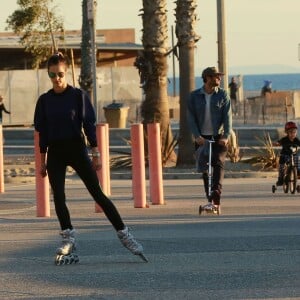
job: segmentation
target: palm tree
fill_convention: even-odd
[[[156,122],[160,123],[162,148],[162,156],[166,158],[166,155],[170,159],[174,159],[174,151],[171,151],[171,156],[168,156],[166,152],[170,154],[168,150],[173,140],[170,125],[167,86],[168,82],[167,77],[168,34],[167,13],[167,0],[143,0],[143,8],[141,13],[143,24],[143,30],[142,41],[144,49],[137,58],[135,65],[139,70],[141,78],[141,83],[145,96],[141,109],[141,113],[143,120],[143,124]]]
[[[176,35],[178,40],[177,44],[179,49],[179,54],[180,94],[180,119],[179,142],[177,162],[177,166],[189,165],[194,163],[193,153],[194,151],[192,144],[192,137],[187,122],[187,100],[191,92],[195,87],[194,62],[194,51],[196,42],[201,38],[195,33],[195,25],[197,18],[195,12],[196,6],[197,8],[196,0],[176,0]]]
[[[91,40],[91,35],[88,18],[87,4],[88,0],[82,0],[82,31],[81,54],[81,70],[79,78],[79,83],[81,88],[91,94],[92,86],[93,82],[92,73],[92,59],[91,55],[92,51]]]

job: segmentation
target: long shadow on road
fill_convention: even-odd
[[[1,299],[175,299],[253,299],[295,297],[300,295],[300,236],[298,232],[300,220],[296,215],[255,215],[235,216],[225,215],[218,218],[205,217],[201,218],[184,214],[179,214],[160,219],[151,217],[143,220],[139,217],[132,216],[127,219],[137,238],[142,242],[150,262],[146,264],[122,247],[110,225],[96,217],[77,217],[72,221],[77,224],[80,262],[78,265],[54,266],[54,253],[58,242],[56,218],[38,219],[2,218],[0,222],[1,238],[0,260],[1,276]]]

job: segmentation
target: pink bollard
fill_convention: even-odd
[[[161,147],[160,130],[160,123],[153,123],[151,124],[147,124],[148,142],[149,171],[150,195],[152,204],[162,205],[164,202],[163,186],[162,171]]]
[[[106,142],[105,146],[107,161],[107,195],[110,196],[111,196],[111,191],[110,174],[110,159],[109,142],[109,127],[108,123],[104,123],[102,124],[105,128]]]
[[[4,193],[5,192],[4,175],[4,166],[3,149],[3,128],[1,123],[0,126],[0,193]]]
[[[96,128],[96,132],[98,145],[98,149],[100,153],[100,157],[101,169],[97,171],[98,178],[102,189],[105,195],[108,195],[108,189],[107,191],[108,184],[107,163],[107,154],[106,145],[107,141],[106,132],[106,128],[103,123],[101,124],[97,124]],[[95,211],[96,213],[103,212],[102,208],[96,203],[95,207]]]
[[[132,166],[132,188],[134,204],[134,208],[142,208],[149,207],[146,202],[146,191],[145,168],[145,160],[144,149],[143,124],[133,124],[131,127],[131,144]]]
[[[41,156],[39,146],[39,134],[36,130],[34,133],[34,142],[35,162],[35,166],[36,188],[36,197],[37,213],[37,217],[50,217],[50,211],[49,190],[49,181],[47,175],[46,177],[42,177],[40,173],[41,163]]]

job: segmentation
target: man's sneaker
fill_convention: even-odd
[[[61,246],[57,248],[56,253],[57,254],[63,255],[67,255],[73,252],[74,249],[75,251],[75,231],[74,229],[70,230],[71,229],[68,229],[61,231],[60,234],[62,237],[62,239]]]
[[[213,206],[212,202],[208,202],[208,203],[202,206],[202,209],[206,211],[213,211],[214,209],[214,204]]]
[[[122,230],[118,230],[117,234],[120,240],[124,247],[125,247],[135,255],[139,255],[143,254],[143,249],[142,245],[137,242],[133,236],[129,231],[128,227],[126,227]]]
[[[214,212],[215,213],[219,215],[221,215],[221,205],[214,205],[214,209],[215,207]]]
[[[200,215],[205,211],[206,213],[217,214],[219,215],[220,213],[220,205],[214,205],[213,203],[209,202],[207,204],[202,206],[200,205],[199,209],[199,213]]]

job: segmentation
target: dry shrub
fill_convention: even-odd
[[[250,163],[254,166],[261,166],[262,171],[263,170],[278,169],[279,157],[275,150],[269,134],[270,133],[264,133],[264,135],[263,139],[256,137],[257,141],[258,139],[264,147],[261,148],[256,150],[258,154],[253,157],[246,160],[244,161]]]
[[[121,151],[114,151],[119,154],[121,154],[110,159],[110,167],[113,168],[117,169],[122,168],[131,168],[132,166],[132,161],[131,152]],[[172,138],[170,145],[167,145],[167,141],[164,146],[163,144],[161,149],[162,153],[162,158],[161,156],[162,162],[162,166],[165,166],[170,159],[174,152],[175,154],[175,149],[178,145],[178,139],[176,135]],[[127,145],[132,146],[131,141],[126,139],[122,138],[127,144]],[[145,165],[148,165],[149,160],[147,155],[145,155]],[[145,138],[148,139],[147,135]]]

